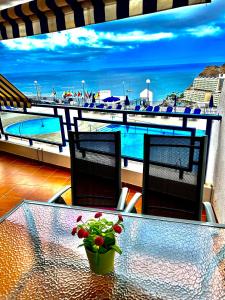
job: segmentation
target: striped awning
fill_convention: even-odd
[[[35,0],[0,11],[0,40],[29,36],[39,34],[59,31],[88,25],[98,23],[126,18],[134,16],[152,13],[159,11],[197,4],[209,3],[212,0]]]
[[[31,107],[31,103],[29,99],[12,84],[7,80],[4,76],[0,75],[0,106],[22,107]]]

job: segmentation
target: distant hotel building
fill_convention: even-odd
[[[192,101],[197,102],[209,102],[211,95],[213,95],[214,105],[218,105],[221,93],[221,92],[225,78],[225,74],[221,74],[217,77],[196,77],[193,82],[192,86],[184,91],[184,100]]]

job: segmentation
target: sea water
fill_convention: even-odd
[[[85,90],[95,93],[100,90],[111,90],[113,96],[128,95],[130,100],[139,98],[140,94],[146,87],[146,78],[150,79],[150,89],[153,93],[153,97],[154,105],[173,92],[181,93],[182,92],[191,85],[194,79],[208,64],[196,64],[148,67],[138,67],[110,68],[93,71],[85,70],[60,70],[57,72],[47,72],[13,73],[3,74],[19,89],[28,96],[36,95],[36,91],[34,81],[37,80],[42,96],[51,96],[52,90],[55,89],[57,98],[61,98],[63,91],[82,92],[82,85],[81,81],[85,79]]]

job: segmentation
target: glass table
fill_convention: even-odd
[[[129,214],[124,215],[125,232],[118,237],[118,243],[123,251],[122,255],[116,254],[114,273],[107,275],[96,275],[90,271],[88,261],[83,247],[78,248],[81,240],[71,235],[71,231],[76,223],[76,217],[82,213],[84,220],[93,216],[96,210],[77,207],[69,207],[29,201],[25,201],[0,220],[0,299],[52,299],[94,299],[98,300],[115,299],[149,299],[216,300],[225,299],[225,229],[222,225],[214,226],[206,223],[194,222]],[[106,212],[108,219],[117,220],[116,212]]]

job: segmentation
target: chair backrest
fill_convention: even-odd
[[[106,108],[108,109],[112,109],[112,106],[111,105]]]
[[[201,114],[201,109],[199,108],[195,108],[193,114]]]
[[[173,111],[173,107],[172,106],[168,106],[166,110],[167,113],[171,113]]]
[[[184,112],[182,113],[186,114],[190,114],[191,112],[191,108],[189,107],[185,107]]]
[[[94,108],[95,104],[96,103],[91,102],[93,103],[90,103],[89,108]]]
[[[152,112],[153,108],[153,106],[149,106],[151,105],[147,106],[146,111],[151,112]]]
[[[95,107],[99,108],[104,108],[104,104],[100,104]]]
[[[206,150],[207,137],[174,136],[145,135],[144,140],[143,188],[142,206],[142,213],[147,214],[196,220],[201,220],[202,197],[205,176]]]
[[[122,105],[120,104],[118,104],[116,108],[117,110],[121,110],[122,109]]]
[[[136,105],[134,110],[137,111],[141,110],[140,109],[140,105]]]
[[[116,208],[121,191],[121,139],[120,132],[75,132],[69,131],[69,137],[71,168],[72,203],[75,205],[99,207],[110,208],[108,207]]]
[[[85,103],[84,103],[83,107],[88,107],[89,104],[87,102]]]
[[[155,106],[153,110],[153,112],[159,112],[160,108],[160,106]]]

